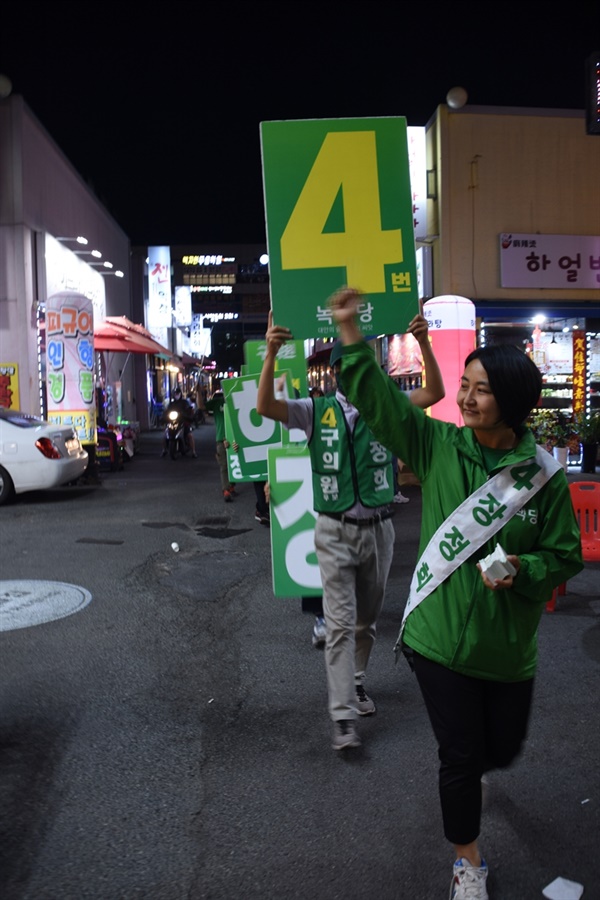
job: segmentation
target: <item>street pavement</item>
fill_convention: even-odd
[[[363,747],[339,754],[331,750],[323,655],[311,645],[312,618],[301,614],[299,598],[276,599],[272,596],[269,530],[254,520],[254,489],[242,484],[234,504],[223,503],[214,453],[214,427],[211,421],[195,430],[199,459],[160,459],[160,432],[142,434],[139,453],[118,472],[102,474],[100,483],[28,495],[0,509],[0,583],[14,579],[44,579],[78,585],[92,593],[90,605],[69,617],[33,627],[0,632],[0,899],[11,900],[446,900],[454,855],[443,837],[436,788],[437,752],[417,686],[405,662],[395,665],[392,651],[416,558],[421,506],[419,486],[403,487],[411,502],[397,507],[395,557],[366,688],[379,707],[376,716],[359,722]],[[492,773],[480,844],[490,867],[489,900],[534,900],[558,875],[584,885],[584,900],[600,899],[600,722],[600,564],[590,564],[568,584],[555,612],[543,615],[539,633],[540,661],[528,742],[520,760],[508,771]],[[599,480],[572,472],[568,479]]]

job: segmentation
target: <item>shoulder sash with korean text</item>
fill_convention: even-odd
[[[433,535],[418,562],[412,580],[398,640],[398,648],[407,616],[453,572],[479,548],[505,525],[543,486],[562,466],[544,449],[537,447],[536,457],[504,468],[474,492],[458,506]]]

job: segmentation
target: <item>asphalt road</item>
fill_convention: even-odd
[[[32,627],[0,632],[0,899],[5,900],[377,900],[446,900],[454,855],[442,835],[436,788],[437,752],[416,684],[406,664],[394,665],[392,652],[415,559],[420,516],[420,488],[405,487],[410,503],[397,507],[395,558],[367,687],[379,706],[377,716],[360,723],[363,748],[338,755],[330,748],[323,655],[311,646],[312,619],[300,613],[300,599],[279,600],[271,595],[269,530],[254,521],[254,489],[244,484],[234,504],[223,504],[214,454],[213,423],[195,430],[199,459],[160,460],[158,432],[142,435],[141,452],[119,472],[103,474],[100,484],[28,495],[0,509],[0,583],[14,579],[50,580],[79,585],[92,593],[91,603],[72,616]],[[490,867],[490,900],[534,900],[558,875],[583,884],[585,900],[600,898],[600,723],[600,564],[593,564],[571,581],[555,613],[544,615],[540,629],[540,665],[529,738],[524,755],[510,770],[493,775],[480,840]]]

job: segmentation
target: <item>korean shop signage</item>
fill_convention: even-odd
[[[170,246],[148,247],[148,296],[147,319],[148,324],[152,329],[159,328],[170,328],[172,324],[171,275]]]
[[[46,304],[46,367],[48,420],[53,423],[72,426],[82,443],[93,443],[96,439],[95,403],[93,371],[94,344],[93,339],[93,307],[92,300],[76,292],[61,292],[48,298]]]
[[[289,327],[295,339],[335,337],[336,327],[325,301],[343,283],[364,291],[365,299],[359,310],[359,326],[363,334],[402,333],[418,308],[418,294],[406,122],[404,118],[320,120],[261,122],[261,138],[271,297],[275,322]]]
[[[500,259],[501,287],[514,288],[588,289],[600,289],[600,236],[531,234],[503,233],[500,237]]]
[[[586,336],[584,331],[577,330],[572,332],[573,342],[573,397],[572,406],[574,414],[585,412],[586,402]]]
[[[17,363],[6,363],[0,362],[0,407],[9,409],[20,410],[19,381],[19,368]]]

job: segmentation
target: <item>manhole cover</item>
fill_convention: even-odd
[[[91,593],[85,589],[75,585],[49,581],[16,580],[12,581],[0,581],[0,631],[7,631],[34,626],[66,617],[84,608],[92,599]]]

